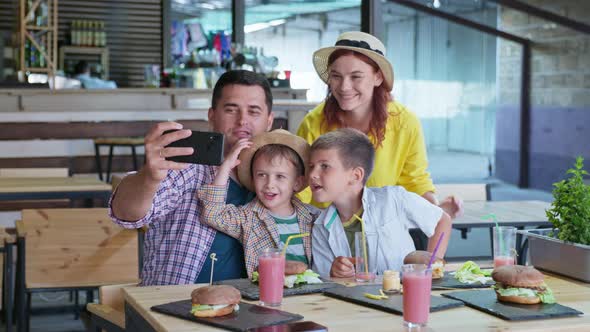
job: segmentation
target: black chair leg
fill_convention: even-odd
[[[74,319],[77,320],[78,320],[80,316],[79,303],[79,293],[77,289],[75,292],[74,290],[74,296],[75,300],[74,307]]]
[[[4,262],[4,273],[3,300],[4,320],[6,328],[6,332],[13,332],[13,325],[14,285],[13,262],[13,244],[5,243]]]
[[[26,291],[24,282],[25,276],[25,264],[24,260],[25,254],[25,242],[24,238],[17,238],[17,278],[15,279],[16,287],[16,303],[15,307],[16,315],[16,323],[18,332],[24,332],[26,329],[25,323],[26,307]]]
[[[27,301],[26,320],[26,332],[29,332],[30,330],[31,309],[32,305],[32,294],[33,293],[29,292],[27,294]]]
[[[137,171],[138,169],[138,164],[136,151],[136,147],[133,145],[131,146],[132,152],[133,163],[134,171]]]
[[[107,169],[106,178],[106,182],[109,183],[111,182],[110,176],[112,168],[112,163],[113,157],[114,147],[115,146],[111,145],[109,147],[109,152]]]
[[[96,167],[98,174],[98,176],[101,181],[103,180],[102,167],[100,157],[100,145],[95,143],[94,145],[95,149],[95,159]]]

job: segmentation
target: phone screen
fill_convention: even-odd
[[[224,135],[216,132],[212,132],[192,131],[192,135],[186,138],[173,142],[165,147],[192,147],[194,150],[193,155],[168,157],[165,159],[178,162],[219,166],[223,162],[224,142]],[[177,130],[169,130],[164,132],[164,135],[168,133],[176,131]]]

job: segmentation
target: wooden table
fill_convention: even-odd
[[[305,320],[310,320],[325,326],[331,331],[404,331],[402,316],[391,314],[317,294],[285,298],[281,309],[286,311],[303,315]],[[460,307],[430,314],[428,331],[588,331],[590,324],[590,315],[568,318],[514,322],[506,321],[468,307]],[[127,320],[132,322],[140,331],[210,331],[218,329],[150,311],[151,306],[190,298],[190,292],[198,286],[192,285],[173,286],[132,287],[124,289]],[[590,287],[586,284],[555,276],[547,275],[546,282],[552,288],[559,303],[590,314]],[[138,331],[127,324],[126,331]],[[436,295],[445,291],[432,292]]]
[[[94,198],[99,198],[108,199],[111,192],[111,185],[94,178],[84,177],[40,177],[38,178],[0,178],[0,201],[17,200],[25,200],[48,199],[63,198],[76,199],[83,198],[87,199]]]

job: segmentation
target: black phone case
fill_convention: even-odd
[[[224,135],[216,132],[210,132],[192,131],[192,135],[184,139],[173,142],[165,147],[192,147],[194,151],[193,155],[168,157],[165,159],[167,160],[178,162],[218,166],[222,163],[224,150]],[[166,134],[176,130],[170,130],[163,133]]]

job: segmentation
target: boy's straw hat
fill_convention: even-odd
[[[237,167],[237,173],[240,183],[253,193],[255,190],[252,179],[251,165],[253,157],[257,150],[263,146],[270,144],[280,144],[288,146],[296,152],[300,157],[304,167],[305,173],[307,173],[307,166],[310,150],[310,146],[305,139],[295,135],[286,130],[280,129],[275,130],[258,135],[253,138],[253,145],[249,148],[243,150],[240,154],[239,158],[241,162]]]
[[[326,83],[328,83],[328,59],[333,52],[339,49],[345,49],[364,54],[376,63],[382,71],[386,88],[391,91],[393,87],[394,76],[392,64],[387,60],[385,47],[381,41],[372,35],[363,32],[355,31],[342,33],[338,38],[334,46],[322,48],[313,53],[313,64],[320,78]]]

